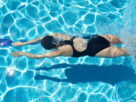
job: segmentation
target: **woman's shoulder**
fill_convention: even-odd
[[[64,45],[59,47],[58,46],[57,50],[61,51],[62,55],[65,56],[72,56],[73,52],[73,50],[71,46],[69,45]]]

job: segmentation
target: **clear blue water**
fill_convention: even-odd
[[[132,67],[133,65],[131,57],[105,58],[97,58],[87,57],[87,56],[78,58],[62,57],[51,58],[37,59],[31,59],[23,56],[16,58],[11,56],[11,52],[16,51],[21,51],[28,52],[36,54],[41,54],[47,52],[38,44],[36,45],[30,45],[19,47],[10,47],[0,48],[0,102],[136,102],[136,86],[135,82],[136,75]],[[0,0],[0,38],[8,38],[14,41],[25,40],[29,40],[43,36],[52,33],[60,32],[61,33],[67,33],[71,35],[89,35],[99,33],[111,33],[118,32],[112,28],[115,21],[121,23],[123,19],[123,15],[127,7],[129,0]],[[121,36],[127,36],[125,35],[120,35],[117,33],[115,34]]]

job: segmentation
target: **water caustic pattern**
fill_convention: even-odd
[[[29,45],[21,47],[8,47],[0,48],[0,102],[136,102],[135,92],[136,88],[135,84],[135,79],[136,75],[131,67],[131,61],[130,57],[108,58],[107,59],[101,58],[92,58],[87,56],[79,58],[59,57],[55,58],[33,59],[29,59],[26,57],[22,56],[18,58],[11,57],[11,52],[19,50],[20,51],[41,54],[47,52],[38,44],[36,45]],[[14,41],[23,40],[29,40],[43,36],[50,33],[54,33],[58,32],[63,33],[68,33],[72,35],[76,35],[93,34],[98,33],[100,28],[113,22],[118,19],[118,21],[122,19],[123,12],[129,0],[0,0],[0,38],[6,38],[10,39]]]

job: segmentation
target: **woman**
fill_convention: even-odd
[[[94,35],[82,37],[77,37],[63,34],[57,33],[53,34],[52,34],[42,37],[26,42],[16,42],[12,43],[12,45],[17,46],[21,46],[38,42],[39,41],[40,41],[42,46],[46,49],[49,50],[56,49],[56,50],[46,53],[45,53],[41,55],[37,55],[23,52],[17,51],[12,53],[13,56],[17,57],[23,55],[27,56],[27,57],[39,59],[40,58],[48,57],[66,56],[76,57],[85,56],[102,57],[115,57],[124,56],[128,56],[130,55],[128,51],[125,48],[115,47],[111,45],[121,44],[123,43],[119,37],[118,36],[109,34],[105,35]]]

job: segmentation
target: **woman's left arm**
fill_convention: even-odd
[[[46,57],[46,58],[50,58],[60,56],[62,55],[62,52],[60,50],[56,50],[54,51],[50,51],[52,52],[45,53],[41,55],[32,54],[30,53],[22,52],[18,51],[10,53],[15,57],[22,56],[22,55],[32,58],[38,59]]]

